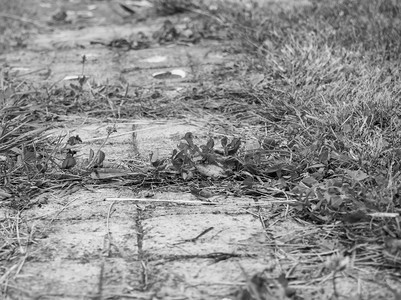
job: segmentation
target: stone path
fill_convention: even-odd
[[[8,275],[5,299],[242,299],[252,299],[239,291],[247,286],[255,274],[267,272],[272,279],[272,299],[285,299],[285,292],[277,281],[281,273],[294,270],[302,259],[292,255],[290,246],[279,248],[276,244],[295,237],[298,233],[318,237],[320,230],[273,212],[273,201],[256,210],[252,199],[227,197],[218,197],[214,200],[218,205],[201,205],[195,196],[172,187],[170,191],[149,190],[153,199],[189,201],[185,203],[116,201],[104,199],[119,198],[143,198],[147,196],[132,186],[119,185],[117,180],[115,185],[82,186],[73,193],[60,194],[50,191],[39,198],[43,204],[25,212],[23,216],[31,229],[33,240],[28,247],[22,246],[23,258]],[[91,43],[138,35],[140,31],[150,36],[163,25],[166,18],[154,17],[138,23],[132,22],[124,23],[122,18],[103,1],[95,1],[77,5],[71,1],[67,8],[72,17],[84,12],[95,14],[81,26],[60,28],[40,34],[29,41],[26,50],[7,54],[2,57],[12,69],[27,73],[25,78],[39,84],[57,82],[82,74],[81,56],[86,55],[85,74],[95,83],[129,83],[130,87],[157,88],[171,96],[178,95],[182,89],[198,83],[200,79],[207,83],[210,74],[220,66],[238,58],[226,54],[219,42],[203,40],[198,44],[160,46],[134,51],[122,51]],[[54,135],[64,133],[80,136],[83,141],[77,156],[83,160],[90,148],[97,149],[101,146],[108,126],[115,123],[117,132],[102,149],[107,155],[106,163],[147,158],[154,149],[159,149],[161,156],[169,156],[185,133],[190,131],[200,138],[207,136],[204,120],[145,120],[135,119],[110,121],[75,115],[66,117],[62,127],[55,129]],[[299,299],[328,299],[332,293],[331,283],[328,278],[324,286],[298,285]],[[178,69],[185,72],[185,78],[157,79],[151,74]],[[340,284],[342,293],[356,293],[357,282],[347,282]],[[171,17],[175,25],[187,22],[185,15]],[[55,6],[44,6],[45,13],[54,12]],[[137,132],[134,140],[132,133],[133,128]]]

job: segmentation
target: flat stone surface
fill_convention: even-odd
[[[258,209],[253,199],[229,197],[216,195],[209,199],[199,199],[189,192],[189,186],[175,185],[162,191],[156,186],[151,186],[148,191],[141,191],[133,184],[126,186],[117,178],[109,183],[94,181],[86,186],[80,183],[68,189],[69,183],[64,181],[66,192],[49,191],[34,201],[41,204],[23,212],[20,237],[22,253],[13,265],[7,264],[8,273],[0,281],[5,299],[175,299],[220,299],[242,299],[238,293],[254,275],[264,274],[274,282],[280,274],[287,273],[297,285],[297,292],[305,299],[329,299],[332,295],[332,278],[330,274],[322,281],[319,273],[333,254],[333,240],[316,227],[299,223],[283,213],[277,214],[273,209],[273,201],[265,200]],[[14,71],[19,70],[26,80],[31,80],[36,84],[68,85],[74,81],[62,80],[67,76],[82,76],[82,55],[86,56],[84,72],[94,84],[128,84],[132,87],[152,90],[157,89],[171,98],[194,83],[212,87],[219,85],[238,87],[244,78],[218,83],[213,81],[213,71],[233,61],[240,61],[240,57],[224,52],[220,41],[205,40],[198,44],[153,45],[148,49],[127,52],[90,42],[101,40],[107,42],[116,38],[126,38],[141,31],[148,35],[160,28],[166,18],[159,17],[145,21],[128,21],[119,15],[119,4],[114,1],[64,1],[69,12],[93,11],[87,5],[96,5],[92,19],[85,21],[78,19],[69,28],[55,28],[52,32],[45,30],[28,42],[27,49],[11,52],[1,56]],[[138,169],[151,167],[148,154],[158,152],[161,158],[168,158],[187,132],[193,132],[197,141],[205,141],[210,135],[217,139],[225,134],[224,128],[214,134],[205,130],[209,118],[170,120],[147,120],[135,118],[99,120],[88,116],[68,115],[52,131],[53,136],[80,136],[83,143],[74,146],[80,166],[88,159],[90,149],[97,151],[101,146],[106,155],[105,164],[127,170],[127,161],[138,163]],[[363,287],[365,292],[376,288],[339,278],[340,292],[351,298],[358,295],[358,288]],[[185,70],[186,77],[175,79],[156,79],[151,74],[172,69]],[[327,253],[314,253],[313,249],[306,249],[302,254],[296,246],[317,243],[327,245]],[[309,274],[317,286],[300,281],[297,275]],[[319,262],[308,266],[307,254],[320,257]],[[135,198],[149,201],[114,201],[109,198]],[[283,5],[304,4],[304,0],[287,0]],[[117,131],[106,140],[108,127],[114,125]],[[1,217],[7,220],[12,212],[2,208]],[[43,13],[48,15],[58,7],[49,6]],[[212,201],[215,205],[200,205],[199,200]],[[245,139],[249,150],[255,141]],[[282,294],[270,299],[284,299]],[[179,204],[173,200],[189,201]],[[169,201],[155,203],[155,199]],[[244,129],[238,124],[238,132]]]
[[[24,270],[15,280],[17,287],[23,291],[29,291],[25,297],[24,295],[18,296],[18,299],[32,299],[43,296],[57,299],[75,299],[97,294],[100,279],[99,276],[101,269],[101,265],[93,262],[76,262],[69,260],[57,259],[51,262],[29,262],[24,266]]]
[[[151,255],[162,256],[195,255],[205,255],[209,253],[220,252],[238,254],[255,254],[255,252],[260,252],[260,244],[264,242],[266,238],[258,220],[251,216],[247,215],[232,216],[219,213],[217,214],[202,214],[174,215],[155,217],[144,221],[144,229],[146,233],[144,237],[143,245],[143,249]],[[186,241],[196,237],[206,230],[212,228],[214,228],[194,242]]]
[[[149,263],[153,272],[155,289],[157,290],[157,297],[164,299],[170,297],[179,296],[191,299],[221,299],[227,297],[234,299],[237,288],[243,284],[243,279],[244,275],[242,269],[250,274],[261,271],[269,264],[268,260],[245,258],[233,258],[221,261],[215,261],[212,259],[198,259],[179,260],[170,262],[165,262]]]

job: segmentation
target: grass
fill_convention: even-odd
[[[278,14],[269,13],[268,9],[254,9],[238,14],[241,9],[236,6],[219,11],[218,18],[230,25],[230,36],[240,43],[234,52],[247,54],[246,72],[262,74],[263,82],[255,88],[244,82],[241,93],[233,93],[229,89],[216,94],[205,92],[204,97],[211,97],[220,102],[221,113],[230,113],[228,109],[241,112],[241,117],[254,125],[263,125],[262,131],[253,133],[259,140],[276,139],[277,148],[288,149],[292,152],[291,160],[285,161],[299,174],[298,178],[315,177],[319,183],[334,178],[342,183],[348,182],[356,191],[354,199],[373,202],[386,210],[392,210],[397,203],[393,201],[398,189],[400,179],[399,164],[400,147],[399,128],[400,105],[399,101],[400,91],[399,59],[401,43],[398,17],[401,6],[395,2],[380,0],[367,2],[355,0],[346,2],[338,1],[315,1],[308,7]],[[349,171],[360,170],[367,174],[368,179],[359,181],[348,177]],[[236,76],[245,70],[238,70],[230,79],[237,80]],[[248,117],[243,115],[243,111],[251,111]],[[230,106],[226,105],[229,98]]]
[[[224,23],[227,36],[233,41],[230,51],[244,60],[227,69],[215,73],[214,82],[235,82],[241,85],[207,87],[183,98],[201,105],[213,100],[210,110],[226,117],[210,126],[216,128],[227,128],[228,119],[235,131],[260,142],[262,148],[242,153],[240,157],[243,169],[252,179],[240,174],[237,179],[247,181],[245,186],[233,188],[237,193],[262,197],[272,193],[296,197],[302,205],[290,209],[290,215],[317,224],[341,224],[337,237],[346,248],[355,247],[358,260],[375,268],[397,266],[401,249],[388,247],[387,240],[398,241],[401,237],[399,224],[401,171],[399,162],[401,153],[400,127],[401,105],[399,101],[401,90],[400,71],[400,53],[401,44],[400,19],[401,3],[387,0],[361,1],[323,1],[313,1],[311,6],[290,11],[271,12],[268,7],[251,8],[235,3],[208,12],[219,24]],[[388,257],[377,256],[377,246],[370,246],[373,241],[381,246]],[[258,74],[259,82],[243,79]]]
[[[83,111],[99,116],[111,115],[118,118],[134,114],[153,118],[164,117],[177,118],[196,112],[224,115],[221,121],[214,119],[208,125],[216,130],[229,127],[229,131],[241,134],[244,138],[258,140],[259,148],[251,150],[240,149],[236,154],[234,174],[223,180],[216,180],[209,184],[218,192],[259,197],[270,195],[297,198],[299,202],[285,211],[297,218],[322,226],[335,226],[335,235],[345,248],[354,248],[364,264],[377,268],[398,266],[401,249],[387,246],[388,242],[401,239],[399,220],[401,173],[400,103],[401,3],[389,0],[313,1],[310,5],[292,10],[272,11],[268,6],[218,3],[212,8],[203,4],[190,5],[184,1],[160,1],[155,2],[161,15],[191,11],[199,16],[193,21],[206,23],[223,32],[215,35],[227,36],[230,41],[227,50],[242,60],[228,68],[217,70],[212,77],[212,87],[206,84],[188,91],[179,98],[169,99],[156,90],[135,90],[136,95],[130,95],[125,87],[104,87],[93,84],[89,92],[80,86],[59,88],[37,92],[36,99],[50,111],[60,114]],[[8,129],[9,135],[0,134],[0,154],[11,149],[35,145],[36,141],[32,130],[39,130],[36,123],[38,119],[31,119],[32,111],[26,104],[33,96],[15,104],[4,97],[0,114]],[[9,24],[0,23],[0,33],[4,33],[5,44],[23,46],[23,42],[18,44],[18,35],[26,29],[24,24],[20,32],[12,29],[19,21],[8,20]],[[10,229],[0,257],[7,258],[19,247],[18,242],[10,242],[17,226],[8,219]],[[26,96],[31,89],[25,84],[9,82],[11,86],[17,86]],[[381,244],[388,253],[387,259],[378,252],[378,247],[369,247],[370,243]],[[174,173],[169,172],[169,180],[161,179],[168,185],[178,181]],[[2,1],[0,8],[7,4],[10,12],[18,9],[17,4]],[[237,82],[241,88],[218,83]],[[114,100],[98,97],[101,93],[113,96]],[[143,175],[154,185],[153,174]],[[209,152],[203,155],[215,160],[210,154],[213,147],[206,147]],[[192,165],[185,157],[180,157],[182,164]],[[196,175],[192,180],[196,185],[201,178]],[[129,97],[142,99],[140,103],[131,101]],[[190,146],[191,153],[200,150]],[[20,114],[20,108],[25,108],[25,114]],[[93,96],[102,100],[93,102]],[[118,110],[119,105],[124,105],[124,109]],[[5,86],[1,92],[6,93]]]

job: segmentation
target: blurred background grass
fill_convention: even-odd
[[[30,20],[34,21],[37,16],[39,3],[35,0],[23,1],[25,0],[0,0],[0,54],[15,48],[21,48],[25,47],[27,38],[29,37],[30,33],[34,32],[38,29],[33,24],[29,22]]]

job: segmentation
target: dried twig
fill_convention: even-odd
[[[190,239],[186,239],[178,243],[177,243],[173,245],[182,244],[188,242],[195,242],[201,237],[210,231],[214,229],[214,227],[210,227],[204,230],[198,235],[195,237]]]
[[[107,215],[107,219],[106,223],[107,229],[108,247],[107,252],[107,257],[109,257],[111,253],[112,237],[110,229],[110,223],[109,223],[113,207],[116,202],[117,201],[114,201],[110,204]]]
[[[0,17],[5,18],[11,19],[22,22],[23,23],[28,23],[33,25],[39,28],[44,29],[49,29],[48,27],[44,25],[33,20],[18,16],[4,13],[0,13]]]
[[[216,203],[209,202],[205,201],[201,201],[181,200],[161,199],[160,199],[138,198],[105,198],[104,201],[119,201],[123,202],[127,201],[138,202],[161,202],[161,203],[165,202],[172,203],[191,204],[195,204],[212,205],[216,205]]]
[[[247,202],[225,203],[221,203],[204,201],[190,200],[182,200],[162,199],[140,198],[106,198],[102,200],[105,201],[119,201],[123,202],[127,201],[138,202],[166,202],[171,203],[194,204],[213,205],[234,206],[245,205],[250,207],[267,206],[271,206],[272,203],[282,203],[284,204],[289,202],[292,203],[298,202],[296,200],[292,200],[288,201],[284,200],[268,200],[270,201],[264,203],[260,202],[254,203],[256,202]]]

